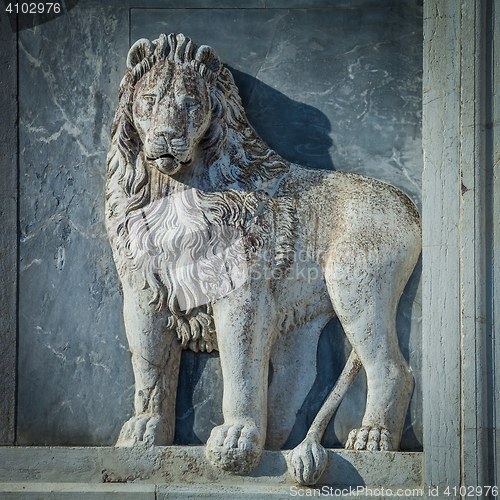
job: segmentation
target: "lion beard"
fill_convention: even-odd
[[[157,290],[153,301],[160,308],[166,307],[177,315],[183,314],[188,315],[196,308],[207,304],[226,295],[247,281],[249,259],[243,223],[240,219],[243,207],[236,193],[226,193],[218,197],[193,189],[184,189],[161,196],[142,208],[131,213],[128,219],[125,240],[126,253],[133,270],[141,270],[149,287]],[[233,204],[227,203],[231,195]]]

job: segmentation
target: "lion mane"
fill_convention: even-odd
[[[178,283],[197,283],[205,297],[215,299],[212,289],[215,284],[219,294],[229,293],[234,286],[230,276],[220,272],[222,254],[236,263],[242,259],[248,260],[260,249],[271,250],[273,269],[286,273],[293,260],[297,221],[294,200],[284,194],[275,196],[281,180],[288,174],[292,165],[267,146],[248,122],[232,75],[210,48],[198,46],[181,34],[160,35],[154,42],[143,40],[134,54],[127,62],[128,67],[119,88],[119,103],[112,126],[110,151],[107,157],[106,222],[116,264],[121,280],[127,279],[131,271],[139,271],[145,289],[153,291],[151,306],[168,314],[167,328],[175,330],[184,348],[209,352],[217,347],[210,300],[200,306],[196,299],[196,292]],[[188,63],[204,78],[210,88],[211,110],[211,124],[201,143],[205,168],[211,169],[212,190],[181,189],[178,182],[152,167],[146,159],[134,122],[132,110],[136,83],[161,61],[171,64]],[[185,255],[197,265],[178,266],[175,273],[171,266]]]

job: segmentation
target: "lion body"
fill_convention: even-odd
[[[397,449],[412,383],[411,373],[398,348],[394,317],[399,299],[420,252],[420,217],[413,203],[399,190],[380,181],[353,174],[307,169],[286,161],[269,148],[248,124],[233,79],[210,48],[198,47],[181,35],[168,35],[153,42],[141,40],[129,51],[129,68],[120,88],[120,101],[112,131],[112,146],[108,156],[107,227],[124,291],[124,315],[136,380],[135,415],[124,427],[118,444],[126,445],[141,440],[165,445],[173,439],[173,417],[180,347],[220,352],[224,381],[224,425],[214,430],[207,449],[209,458],[220,468],[244,473],[256,466],[267,438],[267,447],[279,448],[287,438],[298,411],[316,376],[316,347],[322,328],[337,314],[368,375],[369,394],[363,427],[375,430],[360,433],[356,441],[369,448],[375,440],[379,449]],[[391,440],[387,445],[376,440],[376,429],[390,429]],[[269,360],[274,368],[273,382],[267,390]],[[380,364],[384,363],[390,376],[380,381]]]

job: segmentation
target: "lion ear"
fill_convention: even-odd
[[[196,52],[195,59],[204,65],[208,69],[216,75],[219,73],[222,67],[222,63],[219,57],[212,48],[206,45],[200,46]]]
[[[150,56],[155,50],[155,46],[150,40],[146,39],[140,39],[132,45],[129,51],[127,59],[127,67],[131,70],[145,58]]]

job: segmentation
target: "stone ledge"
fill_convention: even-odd
[[[156,500],[157,488],[155,484],[98,484],[76,483],[37,483],[0,483],[0,497],[4,500],[38,500],[42,499],[61,500],[105,500],[109,499],[126,500]]]
[[[357,495],[348,495],[348,489],[344,489],[344,496],[339,490],[331,492],[323,488],[315,491],[308,491],[312,488],[302,488],[267,486],[257,485],[242,487],[214,485],[202,485],[180,486],[174,485],[162,486],[141,483],[115,484],[57,483],[2,483],[0,487],[0,497],[4,500],[38,500],[42,499],[59,500],[107,500],[111,499],[130,500],[202,499],[208,499],[231,500],[235,499],[252,500],[282,500],[297,497],[352,497]],[[375,490],[370,496],[375,497],[379,500],[392,500],[395,496],[395,492],[388,497],[379,495]],[[405,500],[421,499],[422,496],[411,496],[404,496]],[[360,492],[361,497],[366,496]]]
[[[136,493],[146,496],[155,491],[154,485],[159,485],[167,493],[170,487],[201,488],[216,484],[219,492],[226,488],[242,488],[246,491],[265,488],[269,497],[274,487],[276,495],[281,495],[295,484],[288,474],[286,464],[286,451],[265,451],[258,467],[249,476],[238,476],[219,471],[206,460],[203,446],[182,447],[151,447],[137,446],[132,448],[98,447],[0,447],[0,491],[7,492],[20,487],[30,488],[34,491],[44,484],[60,488],[71,486],[76,494],[83,486],[96,489],[96,493],[113,493],[113,489],[128,486],[139,488]],[[355,486],[394,488],[417,488],[421,486],[423,453],[350,451],[329,449],[329,461],[327,469],[320,480],[319,487],[323,485],[344,487]]]

